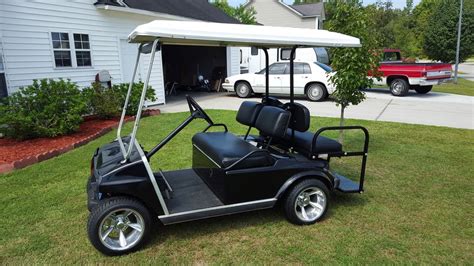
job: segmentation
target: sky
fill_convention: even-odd
[[[392,0],[393,6],[396,8],[404,8],[406,4],[406,0]],[[246,0],[228,0],[228,1],[231,5],[235,6],[239,4],[242,4],[246,2]],[[363,0],[363,3],[366,5],[375,3],[378,0]],[[293,2],[293,0],[284,0],[284,2],[288,4],[292,4]],[[416,6],[420,1],[421,0],[414,0],[414,6]]]

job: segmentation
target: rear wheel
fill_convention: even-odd
[[[425,94],[431,91],[433,86],[432,85],[430,86],[421,86],[417,85],[419,86],[413,86],[415,91],[420,94]]]
[[[306,95],[309,100],[312,101],[319,101],[324,100],[327,96],[328,94],[326,89],[324,85],[320,84],[310,84],[307,89],[306,91]]]
[[[101,252],[107,255],[119,255],[131,252],[140,248],[146,241],[151,230],[152,221],[150,213],[146,207],[141,203],[134,199],[126,197],[117,197],[108,199],[100,203],[90,215],[87,227],[89,238],[93,246]]]
[[[326,213],[329,206],[329,193],[328,189],[321,181],[314,179],[306,179],[294,186],[289,192],[284,202],[284,209],[287,219],[291,222],[298,225],[306,225],[315,223],[323,218]]]
[[[244,81],[243,81],[236,83],[236,88],[235,90],[238,97],[243,98],[247,98],[251,95],[252,91],[251,87],[249,83]]]
[[[409,87],[409,86],[408,82],[404,79],[400,78],[396,78],[390,82],[390,90],[393,96],[404,96],[408,93]]]

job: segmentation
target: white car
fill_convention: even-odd
[[[318,62],[303,62],[294,62],[294,95],[305,95],[310,101],[320,101],[325,99],[336,89],[329,82],[329,77],[333,74],[332,69],[328,66]],[[227,77],[222,85],[224,89],[231,92],[235,91],[239,97],[244,98],[251,96],[252,94],[265,93],[265,73],[266,69],[264,69],[254,74],[243,74]],[[290,94],[289,86],[290,88],[289,62],[277,62],[269,65],[269,86],[270,94]]]

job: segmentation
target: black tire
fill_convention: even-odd
[[[95,248],[104,254],[112,256],[126,254],[140,249],[147,241],[152,230],[152,221],[150,211],[140,202],[132,198],[126,197],[113,197],[100,202],[98,206],[93,211],[89,216],[87,227],[88,235],[90,241]],[[137,214],[141,216],[142,220],[140,220],[143,224],[142,231],[137,231],[139,236],[130,246],[125,249],[118,250],[106,246],[101,239],[99,230],[104,220],[110,213],[122,211],[131,210],[135,212],[133,218],[137,218]],[[112,232],[107,235],[109,235],[119,230],[118,225],[106,227],[109,229],[114,228]],[[135,230],[130,226],[125,229],[134,232]],[[134,225],[139,224],[137,220]],[[129,220],[128,216],[124,218]]]
[[[323,85],[318,83],[315,83],[308,85],[305,93],[308,100],[313,101],[321,101],[327,98],[328,97],[328,93],[326,87]]]
[[[393,96],[405,96],[408,92],[410,87],[408,81],[402,78],[395,78],[397,79],[393,79],[390,83],[390,90]]]
[[[413,89],[419,94],[426,94],[431,91],[433,86],[432,85],[428,86],[422,86],[416,85],[418,86],[413,86]]]
[[[244,81],[239,81],[235,86],[235,91],[238,97],[243,98],[247,98],[251,96],[252,92],[252,88],[250,84],[248,82]]]
[[[323,219],[329,207],[329,191],[325,184],[319,180],[315,179],[306,179],[296,184],[294,187],[292,187],[288,192],[284,200],[283,205],[284,211],[287,218],[291,223],[299,225],[306,225],[313,224],[322,219]],[[325,204],[319,203],[320,196],[315,194],[311,200],[310,198],[311,203],[314,200],[314,196],[318,197],[318,202],[322,209],[321,213],[315,214],[314,217],[308,217],[306,210],[305,212],[307,217],[312,219],[305,220],[302,218],[297,209],[300,209],[300,213],[302,210],[300,203],[304,204],[303,201],[299,200],[299,196],[309,190],[314,188],[323,193],[324,199]],[[306,205],[304,208],[308,207],[313,208],[312,205]],[[314,206],[314,210],[316,209]]]

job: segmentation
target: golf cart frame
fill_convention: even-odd
[[[136,250],[145,243],[154,217],[165,225],[274,207],[276,203],[281,201],[288,219],[294,224],[311,224],[323,218],[329,206],[329,192],[336,190],[346,193],[363,193],[366,163],[368,154],[369,132],[362,126],[322,127],[314,134],[309,131],[309,110],[302,105],[294,102],[294,56],[298,47],[321,46],[334,46],[355,47],[360,46],[359,39],[327,31],[246,25],[232,25],[216,23],[155,21],[138,27],[129,37],[130,41],[140,43],[135,66],[118,127],[116,140],[97,149],[91,161],[91,175],[87,183],[89,217],[88,234],[92,244],[100,251],[109,255],[118,255]],[[249,127],[245,136],[236,136],[229,132],[227,126],[213,121],[191,96],[187,96],[190,115],[151,150],[145,151],[137,139],[137,133],[155,56],[163,44],[191,44],[223,46],[254,46],[264,51],[267,70],[269,64],[268,49],[276,47],[291,47],[290,66],[290,103],[283,103],[269,95],[269,72],[265,72],[266,92],[261,103],[248,101],[243,103],[237,115],[237,121]],[[189,169],[153,172],[149,160],[195,119],[204,119],[208,125],[193,137],[193,167]],[[132,88],[142,54],[150,54],[150,61],[132,131],[129,136],[122,136],[123,124]],[[361,130],[365,137],[362,151],[344,151],[337,141],[321,136],[326,131]],[[344,157],[357,156],[362,157],[359,181],[355,181],[331,171],[329,165],[331,157]],[[251,128],[259,129],[259,136],[250,135]],[[293,33],[283,35],[284,31]]]

